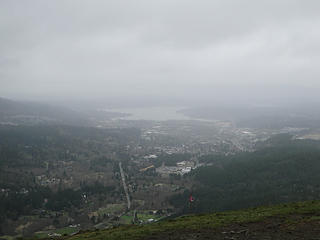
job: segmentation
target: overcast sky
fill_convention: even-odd
[[[315,97],[320,89],[320,1],[316,0],[236,0],[232,1],[196,0],[148,0],[144,1],[134,0],[86,0],[58,0],[52,1],[46,0],[0,0],[0,96],[13,98],[37,99],[74,97],[83,99],[100,98],[107,96],[123,97],[128,96],[178,98],[229,95],[242,92],[244,95],[256,93],[277,94],[291,93]]]

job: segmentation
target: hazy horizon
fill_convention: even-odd
[[[117,107],[121,106],[164,105],[201,105],[210,103],[271,105],[276,104],[319,103],[318,91],[320,87],[319,77],[320,29],[319,1],[313,1],[214,1],[144,1],[62,1],[46,2],[33,0],[24,2],[3,0],[0,4],[0,27],[2,35],[0,42],[0,96],[12,99],[61,103],[68,102],[108,104]]]

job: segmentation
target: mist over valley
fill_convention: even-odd
[[[320,233],[319,217],[320,213],[320,115],[319,80],[320,4],[316,1],[285,0],[277,1],[191,1],[187,0],[127,1],[20,1],[2,0],[0,7],[0,239],[128,239],[133,240],[152,239],[316,239]]]

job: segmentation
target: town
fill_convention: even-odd
[[[13,140],[19,150],[18,162],[4,164],[1,171],[1,188],[0,194],[4,199],[27,198],[33,197],[32,201],[40,202],[31,211],[23,209],[12,218],[6,219],[2,225],[5,235],[22,235],[27,236],[34,233],[39,236],[47,236],[51,237],[75,233],[81,229],[96,228],[107,228],[123,224],[145,224],[165,218],[177,212],[171,202],[171,198],[176,195],[192,189],[194,183],[186,176],[199,167],[215,164],[206,160],[206,156],[232,155],[244,151],[248,152],[253,151],[259,142],[263,142],[279,130],[265,129],[235,128],[231,122],[223,121],[189,121],[185,120],[163,121],[138,121],[110,120],[97,123],[97,128],[52,127],[48,126],[38,129],[39,133],[30,140],[24,136],[38,127],[1,126],[3,132],[8,128],[15,128],[23,138]],[[280,130],[286,133],[299,133],[304,129],[293,129],[289,128]],[[36,139],[43,139],[41,143]]]

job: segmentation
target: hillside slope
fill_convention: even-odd
[[[310,201],[255,208],[245,210],[229,212],[223,212],[208,214],[189,216],[184,216],[174,219],[142,226],[124,226],[106,230],[83,232],[71,237],[66,238],[70,240],[95,239],[118,240],[152,239],[154,240],[167,239],[185,239],[189,240],[198,239],[200,240],[205,239],[318,239],[320,232],[320,201]]]
[[[88,125],[90,122],[86,115],[76,111],[70,109],[65,107],[61,107],[35,102],[27,102],[15,101],[3,98],[0,97],[0,122],[22,125],[33,125],[41,123],[42,124],[61,124],[61,123],[73,125]]]
[[[309,140],[292,140],[290,135],[278,135],[267,141],[257,150],[253,152],[245,152],[228,156],[205,156],[205,161],[212,165],[198,168],[190,173],[187,177],[193,180],[195,183],[192,189],[192,193],[196,200],[194,206],[193,212],[205,212],[234,210],[257,206],[320,199],[319,173],[320,169],[320,142]],[[191,212],[188,210],[187,199],[191,192],[185,191],[185,192],[172,198],[171,201],[176,208],[182,208],[182,212]]]

